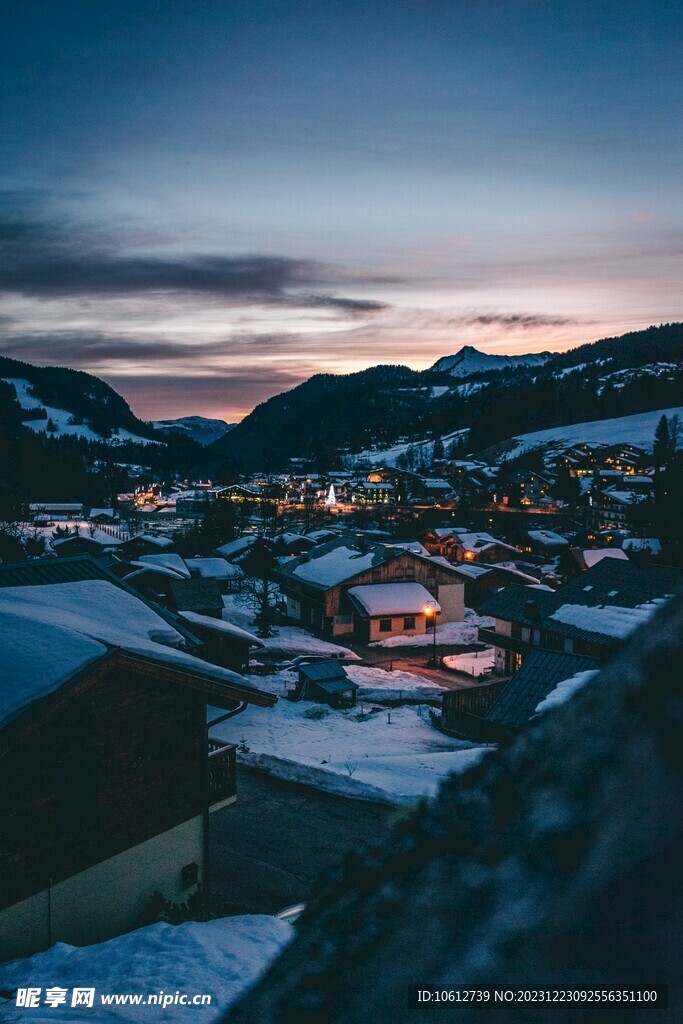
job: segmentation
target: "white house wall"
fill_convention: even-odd
[[[204,817],[200,815],[190,820],[89,868],[34,895],[0,911],[0,961],[31,955],[59,941],[75,945],[87,945],[100,942],[131,929],[137,924],[156,890],[172,903],[184,903],[190,892],[181,888],[181,868],[193,862],[199,864],[199,883],[204,879]]]

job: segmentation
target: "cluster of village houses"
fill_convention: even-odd
[[[587,529],[587,541],[603,544],[628,538],[638,520],[638,509],[653,494],[654,470],[651,452],[631,444],[600,445],[580,443],[545,457],[543,471],[524,467],[505,471],[504,464],[488,464],[470,459],[440,459],[431,464],[432,475],[386,465],[318,473],[296,471],[280,474],[256,474],[229,485],[213,485],[209,482],[177,485],[164,494],[159,485],[148,481],[119,496],[121,504],[164,518],[200,516],[210,503],[224,501],[246,507],[269,504],[279,511],[319,506],[341,516],[359,509],[418,511],[427,508],[456,508],[464,501],[476,507],[497,510],[516,509],[552,513],[573,511],[581,515]],[[575,481],[575,493],[569,498],[565,492],[567,477]]]
[[[156,509],[137,532],[124,527],[120,508],[83,509],[82,505],[41,502],[32,508],[33,525],[49,538],[44,556],[0,566],[0,786],[8,798],[0,843],[0,960],[32,953],[60,940],[80,944],[95,942],[134,927],[155,891],[180,904],[202,888],[208,872],[208,815],[236,798],[235,747],[212,738],[207,706],[233,716],[251,704],[270,714],[278,698],[258,682],[257,665],[267,672],[269,654],[257,633],[229,620],[230,596],[240,593],[267,563],[275,598],[274,621],[325,640],[353,646],[361,660],[371,644],[432,635],[435,643],[474,608],[483,624],[471,649],[490,652],[490,673],[443,692],[435,725],[450,735],[492,744],[523,727],[560,683],[597,668],[682,585],[683,570],[642,559],[643,549],[656,556],[659,542],[629,532],[628,507],[651,486],[647,454],[629,445],[601,450],[581,444],[557,456],[590,499],[588,519],[572,530],[525,528],[503,538],[458,524],[455,495],[479,487],[486,500],[529,510],[554,504],[552,477],[521,470],[506,479],[506,494],[496,490],[496,468],[458,461],[448,466],[450,479],[420,477],[391,468],[373,468],[362,478],[331,474],[213,488],[207,484],[165,494],[148,484],[127,499]],[[207,555],[181,557],[169,532],[158,525],[162,510],[193,501],[192,514],[219,500],[261,501],[273,486],[295,491],[301,501],[311,488],[331,513],[327,525],[264,535],[255,522]],[[332,510],[346,501],[391,505],[414,501],[443,507],[444,517],[407,539],[395,539],[384,521],[361,530]],[[340,659],[303,658],[292,697],[342,708],[354,702],[356,689]]]

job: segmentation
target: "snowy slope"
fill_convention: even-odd
[[[506,447],[506,458],[514,458],[526,450],[548,445],[558,449],[578,443],[607,444],[629,443],[651,450],[656,427],[662,416],[683,418],[683,406],[679,406],[605,420],[598,420],[551,428],[522,435],[512,440],[512,447]]]
[[[435,372],[445,372],[454,377],[463,378],[481,372],[495,371],[522,366],[541,366],[551,358],[550,352],[533,353],[514,356],[489,354],[480,351],[471,346],[464,346],[456,354],[440,358],[430,369]]]
[[[29,380],[21,378],[2,378],[9,384],[13,385],[21,408],[27,410],[44,409],[47,415],[45,419],[25,421],[24,425],[36,432],[46,432],[48,423],[51,419],[56,429],[56,436],[72,435],[91,441],[98,441],[113,445],[121,444],[125,442],[133,442],[147,445],[164,443],[136,435],[123,428],[118,428],[110,438],[104,438],[85,423],[79,424],[70,422],[74,418],[72,413],[67,410],[46,405],[31,393],[32,386]]]
[[[352,465],[356,463],[386,466],[395,466],[397,459],[411,448],[414,448],[417,460],[428,464],[431,462],[434,439],[415,442],[402,442],[383,448],[378,447],[364,450],[343,460],[345,464]],[[469,432],[469,427],[442,436],[443,445],[447,445],[452,441],[462,436],[466,437]]]

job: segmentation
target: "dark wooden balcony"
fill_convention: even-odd
[[[216,739],[208,738],[208,802],[209,810],[215,810],[234,800],[236,796],[236,746]]]
[[[527,641],[496,632],[495,629],[479,628],[479,638],[480,642],[496,647],[516,653],[525,654],[535,648],[533,644]]]

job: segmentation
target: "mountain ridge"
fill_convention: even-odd
[[[221,419],[205,417],[198,415],[192,415],[171,419],[151,421],[151,425],[157,430],[167,433],[171,432],[190,437],[202,446],[206,446],[218,440],[235,427],[237,423],[229,423]]]
[[[548,351],[516,355],[491,354],[483,352],[470,345],[465,345],[455,354],[441,357],[430,368],[430,372],[441,373],[447,373],[454,378],[466,378],[478,373],[513,368],[521,366],[541,366],[553,358],[553,353]]]
[[[473,372],[465,379],[432,369],[417,372],[405,366],[377,366],[348,375],[319,374],[259,405],[229,433],[206,449],[218,467],[266,470],[284,469],[294,456],[323,467],[337,464],[350,454],[399,441],[411,441],[469,430],[469,451],[481,450],[520,433],[623,415],[624,410],[635,413],[677,406],[683,382],[683,323],[661,325],[581,345],[553,356],[539,365],[515,365]],[[621,378],[615,375],[625,368],[634,372]],[[658,370],[659,363],[668,367],[666,373]]]

